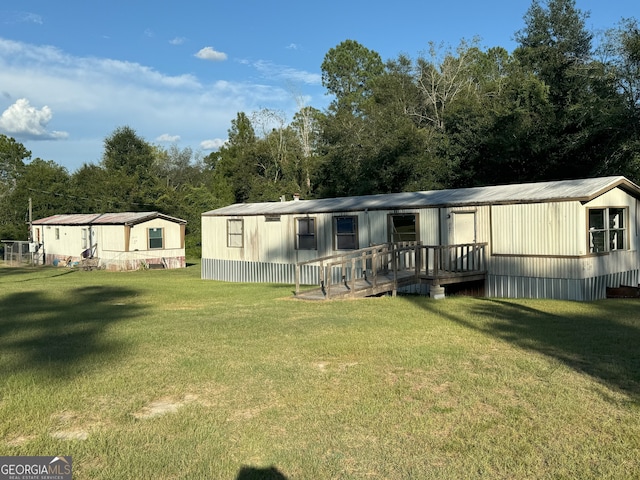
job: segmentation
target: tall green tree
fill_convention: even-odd
[[[600,45],[599,50],[605,70],[606,78],[611,79],[614,85],[614,89],[619,93],[622,103],[621,121],[616,125],[612,126],[612,132],[615,137],[620,139],[611,153],[600,166],[598,173],[603,174],[623,174],[636,183],[640,183],[640,27],[636,19],[623,19],[613,28],[607,31],[605,41]]]
[[[104,151],[101,164],[107,173],[107,195],[118,211],[126,210],[139,211],[152,210],[156,208],[155,201],[162,192],[154,166],[155,157],[153,148],[129,126],[119,127],[104,140]]]
[[[55,214],[73,212],[74,200],[69,194],[69,175],[66,169],[52,161],[47,161],[37,158],[24,166],[15,187],[7,197],[5,207],[0,210],[0,222],[3,226],[3,238],[26,240],[28,235],[28,229],[27,225],[30,199],[32,207],[32,219],[44,218]]]
[[[542,179],[551,179],[594,175],[602,158],[606,155],[611,143],[610,136],[611,126],[618,118],[619,103],[615,92],[602,74],[602,66],[593,60],[592,43],[593,36],[586,28],[587,14],[576,7],[574,0],[549,0],[545,3],[535,0],[524,17],[526,26],[515,35],[519,45],[514,54],[519,61],[547,85],[552,110],[546,120],[546,145],[540,153],[547,161],[538,163],[539,174]]]
[[[365,146],[371,137],[366,116],[367,104],[372,101],[374,80],[384,72],[384,65],[379,54],[352,40],[345,40],[326,54],[321,67],[323,84],[334,98],[322,125],[322,153],[324,157],[319,175],[323,184],[320,190],[321,196],[349,195],[358,190],[364,169],[364,164],[368,161],[370,156]]]
[[[447,154],[450,158],[449,164],[457,165],[456,174],[451,178],[453,187],[460,187],[539,180],[541,172],[546,168],[544,152],[548,145],[546,123],[553,110],[548,97],[548,87],[528,69],[524,69],[517,59],[501,48],[497,47],[484,52],[476,51],[469,69],[473,86],[473,94],[462,96],[447,110],[445,117],[447,125]]]
[[[0,239],[11,239],[26,240],[25,220],[26,204],[15,204],[12,197],[26,169],[26,163],[31,159],[31,152],[13,138],[0,134]]]
[[[115,184],[120,175],[110,172],[101,166],[90,163],[85,163],[72,174],[70,178],[69,193],[74,199],[74,210],[67,213],[94,213],[115,212],[129,209],[118,196],[120,191]],[[126,194],[123,189],[122,194]]]
[[[23,172],[25,167],[25,160],[28,161],[31,157],[31,152],[27,150],[24,146],[13,138],[0,133],[0,203],[5,196],[11,193],[16,186],[19,178]]]
[[[336,97],[331,106],[335,109],[345,108],[353,113],[357,114],[363,101],[371,96],[371,81],[384,71],[383,61],[378,53],[365,47],[354,40],[345,40],[335,47],[330,49],[325,56],[321,66],[323,87],[327,88],[328,93]]]
[[[244,112],[239,112],[228,130],[228,141],[217,151],[206,157],[204,161],[213,173],[212,176],[211,187],[216,195],[228,203],[241,203],[247,201],[250,195],[250,179],[254,176],[256,167],[254,155],[257,139],[255,131],[251,121]]]

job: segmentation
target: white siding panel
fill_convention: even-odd
[[[492,225],[492,254],[547,255],[584,255],[586,251],[586,241],[585,210],[579,202],[556,202],[552,203],[505,205],[496,205],[491,207]]]

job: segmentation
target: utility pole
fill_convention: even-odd
[[[32,223],[32,199],[33,198],[29,197],[28,202],[28,217],[29,229],[28,236],[29,246],[29,250],[31,253],[31,261],[33,267],[35,264],[35,250],[33,247],[34,242],[32,232],[33,232]]]
[[[28,202],[28,210],[29,228],[29,232],[28,237],[29,241],[32,241],[32,199],[33,198],[29,197]]]

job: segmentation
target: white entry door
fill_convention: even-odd
[[[453,242],[455,245],[466,244],[472,244],[476,242],[476,231],[475,212],[456,212],[452,214],[453,220]],[[469,270],[473,268],[473,255],[470,256],[471,248],[467,247],[461,247],[456,249],[455,257],[455,265],[457,270]]]
[[[452,214],[453,218],[453,232],[454,244],[460,244],[475,243],[476,239],[475,220],[475,212],[457,212]]]

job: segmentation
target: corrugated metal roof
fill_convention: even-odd
[[[373,195],[297,201],[236,204],[203,213],[203,216],[271,215],[321,213],[390,209],[481,205],[548,202],[577,200],[588,201],[615,187],[619,187],[635,196],[640,198],[640,187],[621,176],[595,178],[481,187]]]
[[[88,214],[60,214],[33,221],[34,225],[98,225],[133,225],[156,218],[160,218],[179,223],[186,223],[186,221],[156,212],[120,212],[118,213]]]

